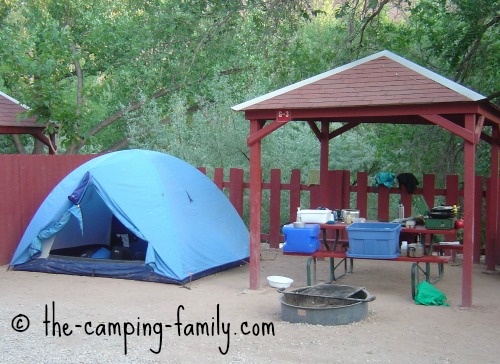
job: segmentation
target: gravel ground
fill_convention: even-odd
[[[192,283],[188,289],[172,285],[112,279],[8,271],[6,266],[0,268],[0,362],[5,363],[231,363],[296,363],[305,362],[328,363],[500,363],[500,274],[483,274],[484,266],[475,265],[473,308],[461,309],[461,265],[446,266],[445,278],[435,286],[447,294],[449,307],[415,305],[410,296],[410,264],[355,260],[354,273],[342,278],[338,283],[364,286],[377,298],[368,304],[369,314],[365,320],[346,325],[328,326],[289,323],[281,320],[280,293],[267,286],[266,275],[283,275],[295,279],[292,289],[305,285],[305,257],[283,257],[279,252],[267,251],[261,262],[261,290],[248,291],[249,267],[245,266],[207,277]],[[318,277],[327,278],[327,261],[318,264]]]

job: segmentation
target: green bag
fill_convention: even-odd
[[[444,293],[439,290],[429,283],[425,281],[422,282],[417,285],[417,293],[415,297],[415,303],[428,306],[431,305],[437,305],[450,306],[445,302],[447,298]]]

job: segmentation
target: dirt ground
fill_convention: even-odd
[[[369,314],[365,320],[346,325],[328,326],[289,323],[281,320],[280,293],[268,286],[266,276],[283,275],[296,280],[290,289],[305,286],[306,257],[283,257],[279,251],[270,250],[262,252],[261,271],[261,289],[249,291],[249,265],[244,266],[203,278],[190,284],[188,289],[173,285],[113,279],[8,271],[4,265],[0,272],[0,362],[5,363],[301,363],[500,363],[500,274],[485,274],[483,265],[475,265],[473,280],[473,308],[461,309],[461,264],[445,267],[444,279],[435,286],[447,295],[450,306],[423,306],[414,304],[410,295],[410,264],[355,259],[354,272],[342,278],[339,283],[365,287],[376,299],[368,304]],[[326,279],[328,261],[318,262],[318,278]]]

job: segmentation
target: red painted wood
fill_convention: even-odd
[[[400,193],[400,202],[403,204],[404,208],[404,217],[411,217],[412,215],[412,195],[407,192],[405,187],[402,184],[399,189]]]
[[[314,209],[320,207],[322,207],[321,198],[321,193],[320,186],[318,185],[311,185],[310,187],[309,185],[310,197],[310,204],[309,208]]]
[[[334,170],[329,172],[329,190],[328,188],[329,197],[328,201],[325,207],[332,209],[339,209],[346,208],[349,206],[345,206],[343,197],[345,193],[343,181],[343,171],[339,170]]]
[[[214,173],[214,177],[213,181],[218,188],[222,190],[223,188],[224,172],[223,168],[215,168]]]
[[[343,196],[342,205],[345,206],[350,206],[351,202],[350,187],[350,171],[346,170],[347,171],[343,171],[342,178],[342,184]]]
[[[20,236],[22,228],[19,214],[19,210],[22,206],[22,201],[19,201],[20,195],[19,172],[16,166],[16,161],[8,156],[0,155],[0,179],[0,205],[0,265],[7,264],[11,258]]]
[[[321,124],[320,155],[320,194],[318,203],[320,206],[327,207],[328,203],[328,193],[330,189],[329,175],[329,135],[329,122],[324,121]]]
[[[375,260],[383,260],[387,262],[407,262],[430,263],[449,263],[451,257],[449,256],[425,255],[421,257],[417,257],[401,256],[390,259],[370,257],[371,258],[360,258],[358,259]],[[345,251],[336,251],[322,250],[318,250],[312,253],[294,252],[284,252],[283,255],[296,256],[300,256],[322,258],[336,258],[343,259],[347,257]]]
[[[429,209],[431,209],[435,204],[435,176],[433,175],[425,174],[423,177],[423,193],[422,193],[425,200]]]
[[[459,176],[457,175],[448,175],[446,178],[446,190],[445,201],[446,205],[453,206],[451,205],[456,205],[458,206],[460,202],[459,199]]]
[[[260,288],[260,247],[261,243],[260,239],[261,229],[262,181],[261,152],[261,143],[258,141],[249,145],[250,151],[250,271],[249,288],[255,290]],[[257,120],[250,120],[250,136],[255,135],[261,128],[261,123]]]
[[[467,307],[472,307],[472,284],[473,262],[474,232],[475,202],[475,150],[476,146],[470,142],[464,141],[464,232],[463,236],[464,240],[462,275],[462,306]],[[465,128],[473,133],[475,127],[474,115],[468,114],[465,119]]]
[[[494,213],[497,204],[493,197],[494,193],[493,192],[492,178],[488,178],[486,181],[485,208],[486,213],[485,220],[485,235],[485,248],[486,262],[487,270],[495,270],[495,261],[494,256],[496,235],[496,228],[495,219],[492,217],[497,215]]]
[[[54,187],[72,170],[85,162],[95,157],[95,155],[74,155],[70,156],[44,155],[0,155],[0,167],[2,171],[0,175],[0,187],[3,192],[0,196],[0,218],[2,222],[0,226],[0,265],[9,263],[20,239],[39,206]]]
[[[274,131],[283,126],[287,124],[287,122],[282,122],[274,121],[260,129],[254,133],[251,133],[249,137],[247,138],[247,142],[248,146],[250,146],[257,142],[261,141],[264,137],[270,134]]]
[[[497,231],[495,244],[496,244],[494,249],[492,253],[493,255],[492,257],[494,261],[495,259],[496,264],[500,264],[500,212],[498,209],[500,208],[500,204],[496,204],[497,212],[496,210],[497,215],[497,219],[496,223]],[[498,191],[499,197],[499,201],[500,199],[500,191]],[[500,180],[499,182],[499,189],[500,187]]]
[[[320,120],[324,118],[331,121],[348,122],[353,120],[367,122],[371,122],[388,123],[393,121],[390,117],[397,117],[393,120],[399,120],[403,116],[422,115],[437,114],[455,114],[476,113],[480,112],[486,114],[487,110],[481,110],[477,104],[471,103],[461,103],[452,103],[428,104],[423,104],[419,105],[415,104],[382,106],[358,107],[360,106],[349,107],[349,106],[342,107],[314,109],[310,108],[296,109],[293,110],[294,120]],[[275,120],[275,109],[245,110],[245,119],[250,120],[250,119]],[[415,123],[411,119],[407,123]],[[379,117],[379,119],[373,119]]]
[[[473,229],[474,240],[473,253],[473,263],[478,264],[480,263],[481,249],[482,251],[481,242],[481,236],[482,224],[481,224],[483,212],[482,205],[483,207],[482,199],[482,195],[483,191],[482,187],[483,183],[483,176],[475,176],[475,196],[474,200],[475,204],[475,212],[474,216],[475,222]]]
[[[290,199],[290,221],[296,221],[297,215],[297,208],[300,207],[301,200],[300,198],[301,190],[301,186],[300,182],[301,178],[301,171],[297,169],[291,170],[290,183],[290,193],[289,191]]]
[[[500,239],[497,238],[500,232],[498,228],[498,221],[500,217],[498,211],[498,207],[500,203],[499,188],[499,175],[500,171],[499,158],[499,153],[500,131],[498,126],[492,127],[492,135],[491,152],[490,173],[489,184],[487,184],[486,209],[486,230],[485,245],[487,270],[494,271],[496,264],[500,264]]]
[[[357,172],[357,182],[355,188],[357,197],[356,198],[356,207],[360,212],[360,217],[368,218],[368,172]]]
[[[451,206],[456,205],[461,207],[459,196],[460,195],[459,190],[459,175],[450,175],[446,177],[446,184],[445,201],[446,205]],[[444,237],[444,241],[456,241],[456,234],[445,234]]]
[[[377,189],[378,191],[378,219],[379,221],[383,221],[385,222],[390,221],[389,208],[389,188],[385,187],[386,186],[379,185]]]
[[[281,170],[277,169],[272,169],[270,177],[270,198],[269,231],[269,243],[272,248],[278,248],[280,240],[280,229],[281,223],[280,219],[281,211]]]
[[[420,116],[441,127],[460,137],[465,140],[470,141],[468,142],[473,142],[475,139],[474,131],[467,130],[447,119],[439,115],[435,114],[431,114],[429,115],[420,115]]]
[[[244,190],[243,187],[244,172],[242,169],[230,168],[229,194],[229,198],[231,202],[240,216],[243,216],[244,209],[243,202],[244,202],[243,193]]]

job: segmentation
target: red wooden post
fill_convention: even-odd
[[[327,197],[328,199],[329,181],[329,140],[329,127],[330,123],[327,121],[323,121],[321,124],[320,152],[320,197],[318,203],[321,206],[326,206],[328,202]]]
[[[405,187],[404,186],[400,186],[400,200],[404,207],[404,217],[408,217],[412,216],[412,195],[407,192]]]
[[[356,190],[356,198],[357,204],[356,208],[360,211],[360,217],[368,218],[367,214],[368,212],[368,172],[357,172],[357,184],[355,188]]]
[[[271,169],[270,186],[270,199],[269,230],[269,238],[270,246],[274,248],[278,248],[280,237],[280,227],[281,189],[281,170],[277,169]]]
[[[296,221],[297,215],[297,208],[300,207],[301,201],[300,197],[301,193],[301,186],[300,182],[301,178],[301,172],[297,169],[291,170],[289,199],[290,199],[290,221]]]
[[[446,178],[446,195],[445,197],[446,205],[455,205],[459,206],[459,175],[448,175]],[[446,234],[444,237],[445,241],[452,241],[457,240],[456,233],[452,234]],[[451,249],[451,253],[454,259],[456,255],[456,251]]]
[[[485,247],[486,265],[488,271],[495,271],[495,247],[497,232],[497,208],[498,202],[495,198],[495,194],[498,193],[498,187],[493,186],[493,178],[489,178],[486,180],[485,209],[486,210]]]
[[[258,139],[249,145],[250,151],[250,289],[255,290],[260,288],[260,252],[261,216],[262,194],[262,178],[261,155],[261,141]],[[250,137],[261,129],[261,123],[257,120],[250,120]]]
[[[344,170],[342,176],[342,206],[347,206],[349,209],[351,200],[350,195],[350,171],[346,170]]]
[[[390,220],[389,213],[389,189],[383,185],[379,185],[377,189],[378,191],[378,220],[381,221],[388,221]]]
[[[480,263],[481,249],[481,244],[482,210],[482,199],[483,187],[482,189],[483,181],[483,176],[475,176],[475,213],[474,217],[475,221],[473,235],[474,235],[473,258],[473,263],[478,264]]]
[[[464,139],[464,231],[462,281],[462,307],[472,307],[472,283],[473,257],[475,217],[475,153],[476,147],[474,143]],[[468,113],[465,117],[465,129],[473,133],[475,132],[475,115]]]
[[[500,201],[499,190],[499,151],[500,133],[498,125],[492,127],[491,155],[489,184],[487,190],[489,193],[486,198],[487,209],[486,220],[486,245],[485,243],[487,271],[495,271],[495,265],[500,263],[500,240],[496,238],[500,232],[498,225],[499,215],[498,210]]]
[[[494,248],[492,252],[493,263],[491,264],[500,264],[500,210],[500,180],[497,185],[498,185],[498,191],[497,189],[498,198],[499,202],[497,203],[495,208],[496,210],[497,215],[497,219],[495,223],[497,228],[497,232],[495,236],[495,243]]]
[[[229,189],[230,187],[229,196],[230,200],[233,205],[241,217],[243,215],[244,210],[243,205],[243,182],[244,172],[242,169],[232,168],[230,170],[230,174]]]
[[[310,201],[309,208],[313,209],[322,206],[321,199],[321,189],[320,185],[311,185],[313,186],[309,186],[310,196]]]
[[[223,168],[215,168],[214,173],[214,179],[213,181],[216,186],[220,189],[223,190],[223,184],[224,172]]]
[[[423,177],[423,190],[422,194],[427,205],[429,209],[433,208],[433,207],[435,203],[435,176],[433,175],[425,174]],[[421,213],[428,213],[423,211],[422,211]]]
[[[328,203],[326,207],[333,209],[338,209],[347,208],[350,206],[345,206],[343,197],[345,193],[344,188],[343,181],[343,177],[344,171],[340,170],[334,170],[329,172],[329,184],[330,182],[329,190],[329,198]]]

